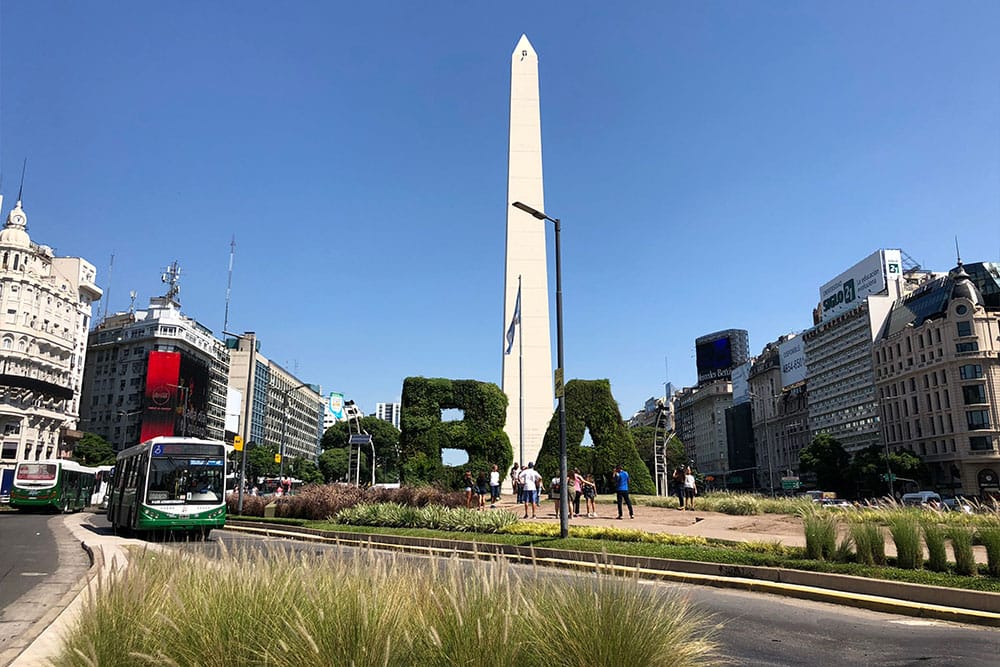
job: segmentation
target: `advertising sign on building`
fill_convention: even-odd
[[[803,340],[799,335],[778,344],[778,350],[781,367],[781,378],[783,389],[806,379],[806,372],[805,353]]]
[[[728,335],[710,340],[696,340],[696,361],[699,383],[730,378],[733,364],[731,341]]]
[[[338,421],[344,421],[344,395],[341,393],[330,393],[327,408],[328,412]]]
[[[752,363],[749,361],[733,369],[731,378],[733,397],[733,405],[739,405],[750,401],[750,395],[748,379]]]
[[[883,249],[875,252],[824,285],[820,291],[820,308],[824,322],[862,303],[865,297],[882,292],[886,289],[888,282],[900,278],[902,273],[901,252],[897,249]]]
[[[177,403],[177,391],[181,362],[181,355],[175,352],[151,351],[149,354],[146,381],[145,403],[142,417],[140,441],[145,441],[157,436],[173,436]]]

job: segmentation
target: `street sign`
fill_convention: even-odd
[[[782,477],[782,490],[793,490],[797,489],[801,487],[801,482],[799,477],[792,476],[788,477]]]
[[[356,445],[367,445],[371,444],[372,440],[372,436],[368,434],[352,434],[349,438],[349,444],[353,446]]]
[[[233,439],[233,444],[235,451],[242,451],[244,444],[242,436],[236,435]]]

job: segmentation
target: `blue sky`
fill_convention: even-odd
[[[639,2],[635,3],[345,2],[4,2],[0,6],[0,160],[5,217],[16,196],[23,158],[28,158],[23,200],[32,240],[95,263],[111,312],[128,308],[128,290],[137,290],[139,306],[164,291],[159,272],[176,259],[182,268],[182,310],[218,333],[223,327],[230,239],[237,237],[228,328],[257,331],[265,355],[327,391],[341,391],[372,413],[376,402],[398,400],[403,378],[412,375],[501,381],[509,54],[523,31],[539,52],[546,212],[562,219],[566,378],[608,379],[626,417],[661,390],[667,375],[676,386],[695,383],[694,338],[724,328],[748,328],[752,354],[780,334],[808,328],[820,285],[880,247],[899,247],[928,269],[952,268],[957,234],[965,261],[1000,260],[1000,5],[995,2]]]

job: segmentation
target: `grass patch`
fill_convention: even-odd
[[[719,664],[714,623],[677,594],[655,595],[635,579],[592,574],[553,578],[532,571],[516,572],[502,561],[460,563],[456,560],[417,562],[364,551],[353,557],[345,553],[292,555],[276,550],[266,553],[230,553],[213,562],[191,554],[142,552],[112,583],[102,579],[54,662],[56,666],[206,665],[387,665],[543,666],[620,664],[667,667]]]

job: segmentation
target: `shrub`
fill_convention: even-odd
[[[850,528],[850,534],[855,546],[856,559],[860,563],[867,565],[882,565],[886,564],[885,547],[885,539],[880,526],[874,520],[857,523],[851,523]]]
[[[757,497],[749,494],[727,493],[722,494],[713,494],[714,505],[713,510],[731,515],[757,515],[761,513],[759,501]]]
[[[975,575],[977,571],[977,567],[972,546],[973,531],[966,527],[957,525],[948,527],[947,532],[947,536],[951,543],[955,558],[955,572],[960,575],[967,576],[971,576]]]
[[[890,513],[889,517],[890,533],[895,544],[897,554],[896,565],[902,569],[918,569],[922,566],[923,556],[919,522],[912,512],[904,510],[898,510]]]
[[[803,521],[806,541],[806,557],[818,560],[832,559],[837,549],[836,539],[838,520],[834,514],[811,507],[800,510],[800,515]]]
[[[948,570],[948,564],[945,540],[945,529],[935,521],[936,517],[923,520],[922,525],[924,537],[924,541],[927,547],[928,555],[927,568],[936,572],[943,572]]]
[[[995,577],[1000,577],[1000,517],[993,517],[991,522],[981,526],[978,530],[978,538],[985,548],[987,556],[987,570],[989,575]]]

